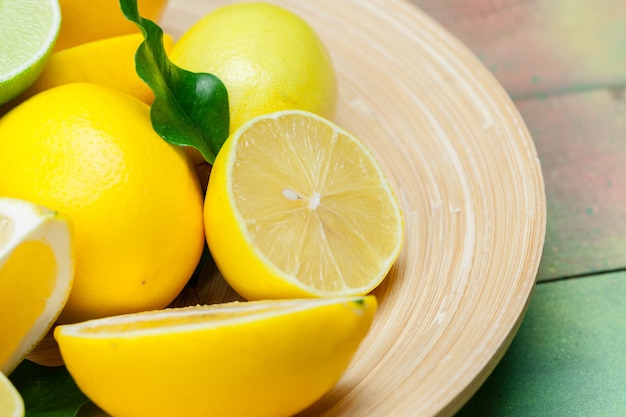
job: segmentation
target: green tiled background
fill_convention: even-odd
[[[508,351],[493,373],[473,398],[457,415],[462,416],[622,416],[626,415],[626,319],[626,273],[621,272],[598,276],[543,283],[537,286],[528,311],[517,335]]]

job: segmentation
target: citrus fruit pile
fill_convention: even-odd
[[[331,58],[323,42],[304,19],[281,7],[265,3],[239,3],[215,9],[190,26],[178,40],[157,30],[159,26],[132,13],[157,21],[167,5],[164,0],[6,0],[0,4],[0,236],[0,415],[23,416],[25,406],[7,376],[39,345],[51,345],[81,390],[96,404],[112,416],[290,416],[306,408],[334,386],[348,366],[374,320],[378,302],[371,292],[381,283],[400,254],[404,238],[402,211],[390,183],[373,155],[362,142],[333,122],[339,88]],[[203,263],[208,256],[243,301],[172,308],[172,302],[185,288],[202,279]],[[228,105],[229,117],[208,121],[223,125],[227,134],[210,140],[220,145],[212,160],[183,135],[188,103],[199,117],[218,117],[220,113],[196,103],[220,103]],[[229,95],[202,101],[194,96],[201,85],[170,86],[173,81],[201,79],[202,73],[213,75]]]

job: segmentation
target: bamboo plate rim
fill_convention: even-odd
[[[504,354],[519,326],[532,293],[545,236],[546,203],[542,175],[534,144],[517,110],[502,87],[474,55],[440,25],[406,0],[318,0],[314,2],[273,0],[303,17],[314,27],[331,53],[339,79],[340,98],[336,122],[363,140],[377,157],[395,187],[405,215],[406,243],[403,252],[383,284],[374,291],[381,303],[375,324],[345,374],[333,390],[299,416],[424,416],[453,414],[472,396]],[[163,29],[177,38],[195,21],[214,7],[237,1],[170,0],[161,22]]]

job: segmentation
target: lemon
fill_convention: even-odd
[[[69,219],[62,215],[26,201],[0,197],[0,341],[0,371],[8,375],[45,335],[58,316],[66,302],[71,288],[74,271],[74,252],[72,228]]]
[[[0,371],[0,416],[7,417],[22,417],[25,415],[24,404],[21,396],[6,376]]]
[[[61,50],[84,43],[116,36],[139,32],[139,30],[133,23],[126,19],[121,10],[119,0],[59,0],[63,19],[57,41],[54,50]],[[138,10],[143,17],[154,21],[158,21],[167,4],[167,0],[138,0]]]
[[[66,305],[59,318],[59,322],[70,322],[111,315],[162,308],[175,298],[194,271],[204,247],[203,218],[203,196],[193,167],[182,150],[165,142],[153,130],[149,115],[149,106],[128,94],[93,84],[76,83],[62,85],[43,92],[23,102],[0,119],[0,195],[29,200],[65,214],[73,220],[76,239],[76,272],[73,287]]]
[[[300,17],[281,7],[264,3],[241,3],[221,7],[207,14],[186,31],[172,49],[171,60],[177,65],[190,71],[212,73],[223,81],[228,91],[231,110],[230,128],[231,132],[253,117],[283,109],[303,109],[331,119],[334,114],[337,98],[337,82],[332,62],[327,50],[311,26]]]
[[[43,91],[59,85],[78,82],[86,82],[106,86],[133,95],[150,105],[154,99],[154,94],[145,82],[139,78],[135,69],[135,53],[144,39],[141,33],[113,37],[85,43],[56,52],[51,55],[45,68],[37,80],[25,93],[20,96],[22,100]],[[172,47],[174,42],[170,35],[164,34],[163,40],[166,52]]]
[[[376,299],[371,295],[366,297],[229,303],[167,310],[115,317],[56,327],[55,335],[68,370],[81,390],[102,409],[114,416],[150,417],[169,416],[271,417],[290,416],[307,407],[331,388],[344,372],[370,327],[377,307]]]
[[[60,27],[61,17],[59,5],[57,0],[3,0],[0,5],[0,105],[9,101],[18,95],[32,84],[37,78],[45,65],[55,43]]]
[[[403,217],[393,190],[382,169],[364,144],[330,121],[308,112],[289,110],[258,117],[245,124],[230,137],[219,152],[211,171],[205,201],[205,229],[208,245],[218,268],[234,290],[247,299],[358,295],[370,292],[382,281],[399,255],[403,242]]]

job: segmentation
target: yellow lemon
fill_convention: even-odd
[[[190,71],[212,73],[223,81],[228,91],[231,110],[230,128],[231,132],[252,117],[284,109],[303,109],[331,118],[334,114],[337,97],[337,81],[330,56],[320,39],[310,25],[301,18],[281,7],[264,3],[241,3],[221,7],[206,15],[192,26],[175,44],[171,52],[171,60],[176,64]]]
[[[367,297],[230,303],[159,311],[115,317],[56,327],[55,335],[68,370],[82,391],[108,414],[121,417],[169,417],[174,416],[197,417],[209,416],[232,417],[287,417],[299,412],[318,399],[336,383],[349,364],[371,325],[377,306],[374,296]]]
[[[58,35],[61,21],[61,16],[58,0],[3,0],[0,5],[0,105],[12,100],[32,84],[37,78],[43,69],[48,59]]]
[[[135,24],[126,19],[121,10],[119,0],[58,0],[61,9],[62,19],[61,27],[55,47],[55,51],[95,40],[132,33],[140,33]],[[138,9],[142,17],[155,21],[159,19],[167,4],[167,0],[138,0]]]
[[[0,371],[0,416],[7,417],[23,417],[25,414],[24,403],[19,393],[5,375]]]
[[[403,217],[393,190],[382,169],[364,144],[331,122],[311,113],[293,110],[261,116],[246,123],[227,140],[217,156],[210,175],[205,202],[205,228],[208,244],[216,264],[229,284],[244,298],[250,299],[356,295],[369,293],[382,281],[400,253],[403,242]]]
[[[65,214],[73,220],[76,239],[76,272],[73,287],[59,322],[70,322],[110,315],[162,308],[175,298],[195,269],[204,245],[202,210],[203,196],[193,167],[182,150],[167,143],[154,132],[149,117],[149,106],[132,96],[98,85],[77,83],[63,85],[43,92],[20,104],[0,119],[0,195],[29,200]]]
[[[74,252],[72,228],[69,219],[57,213],[26,201],[6,198],[0,198],[0,341],[0,371],[9,375],[22,360],[44,336],[51,327],[63,308],[70,292],[74,271]]]
[[[45,68],[37,80],[19,99],[23,100],[35,94],[59,85],[80,82],[92,83],[112,88],[133,95],[150,105],[154,99],[154,95],[146,83],[139,78],[135,69],[135,54],[139,46],[144,39],[141,33],[113,37],[85,43],[56,52],[51,55]],[[173,45],[173,38],[165,33],[163,40],[166,51],[170,50]]]

